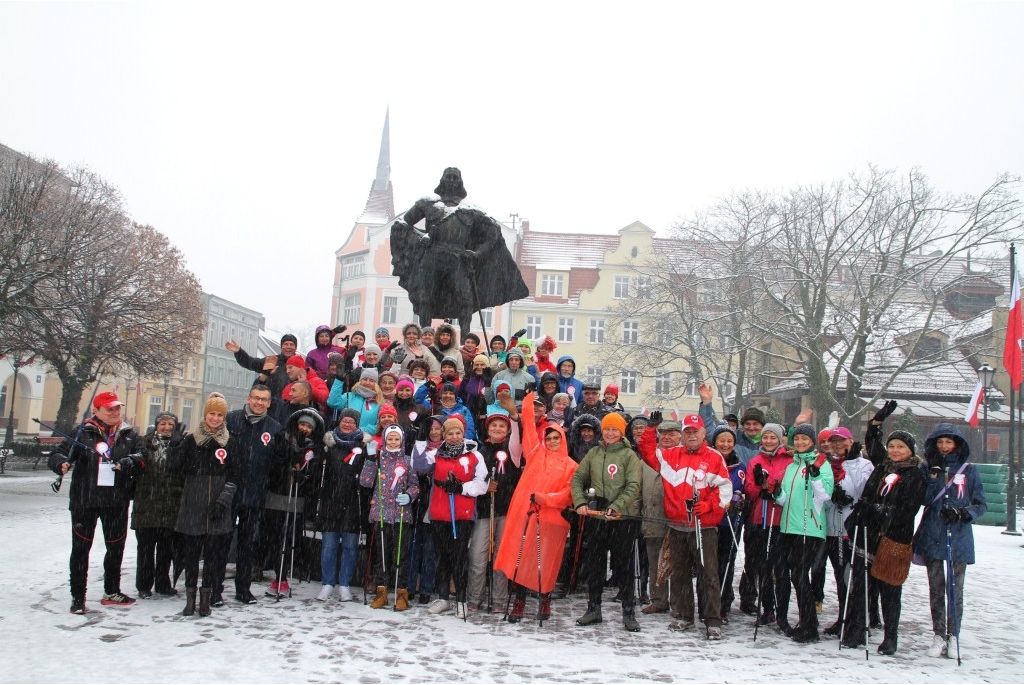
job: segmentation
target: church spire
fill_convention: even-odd
[[[385,223],[391,220],[395,215],[392,184],[390,180],[390,150],[389,127],[389,106],[386,112],[376,173],[363,213],[359,220],[360,223]]]

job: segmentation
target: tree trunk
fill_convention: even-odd
[[[78,413],[80,403],[86,384],[78,378],[61,376],[63,387],[60,403],[56,419],[56,427],[63,432],[70,434],[80,420]]]

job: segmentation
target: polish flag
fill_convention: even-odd
[[[648,414],[648,410],[645,406],[640,409],[640,414],[647,416]]]
[[[978,427],[979,417],[979,408],[984,400],[984,389],[983,384],[979,381],[978,385],[972,396],[964,419],[974,428]]]
[[[1022,338],[1024,338],[1024,316],[1022,316],[1022,307],[1018,272],[1015,270],[1013,280],[1007,323],[1007,329],[1003,355],[1003,361],[1011,381],[1011,386],[1014,391],[1019,391],[1024,373],[1022,369]]]
[[[680,417],[679,413],[678,408],[673,408],[673,411],[671,412],[671,416],[673,420],[678,422]]]

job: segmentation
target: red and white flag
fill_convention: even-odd
[[[1015,269],[1013,277],[1013,282],[1007,321],[1007,329],[1003,355],[1004,365],[1010,377],[1012,390],[1016,391],[1020,389],[1023,374],[1022,365],[1022,337],[1024,337],[1024,316],[1022,316],[1022,307],[1019,278],[1019,274]]]
[[[680,418],[680,414],[679,413],[678,408],[673,408],[673,411],[671,412],[671,416],[673,420],[678,422]]]
[[[980,380],[978,385],[971,398],[967,411],[965,415],[965,419],[972,427],[977,428],[979,421],[979,408],[984,400],[984,388],[983,384]]]

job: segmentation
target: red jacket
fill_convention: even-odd
[[[435,452],[433,476],[434,481],[444,481],[448,479],[449,473],[453,473],[458,481],[463,482],[463,493],[454,495],[455,517],[457,521],[474,520],[476,505],[476,497],[485,493],[487,489],[487,471],[482,455],[476,451],[474,442],[467,441],[466,452],[456,459],[446,458]],[[429,506],[431,521],[452,521],[451,502],[446,492],[435,484],[430,493]]]
[[[744,489],[747,496],[752,505],[752,522],[757,526],[761,526],[764,520],[762,514],[761,487],[755,483],[754,473],[755,465],[760,464],[762,468],[768,475],[766,485],[769,491],[774,491],[776,483],[780,483],[787,468],[793,461],[793,456],[781,445],[773,457],[759,451],[748,463]],[[782,514],[782,506],[771,501],[768,505],[768,514],[770,526],[776,527],[780,525]]]
[[[311,398],[311,403],[322,407],[326,402],[329,396],[330,391],[325,382],[313,370],[307,370],[306,382],[310,385],[312,397]],[[286,402],[290,401],[290,390],[293,383],[288,383],[285,387],[282,393],[282,398]]]
[[[647,428],[640,438],[638,446],[641,459],[661,475],[664,488],[664,510],[667,518],[686,527],[695,527],[696,523],[687,509],[687,504],[693,502],[695,491],[699,501],[709,503],[712,509],[700,518],[701,526],[718,526],[732,498],[732,484],[724,458],[720,453],[703,442],[698,450],[691,453],[684,445],[664,450],[657,447],[657,430],[652,426]]]

